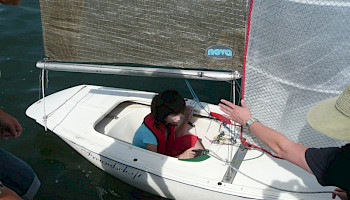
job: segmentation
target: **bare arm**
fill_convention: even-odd
[[[295,164],[299,166],[312,174],[312,172],[308,165],[305,158],[305,152],[308,147],[294,142],[290,140],[282,134],[277,131],[270,128],[266,126],[259,122],[254,122],[249,128],[252,133],[261,141],[275,152],[278,156]],[[241,102],[242,106],[237,106],[230,102],[225,100],[221,100],[222,103],[219,104],[221,110],[227,114],[226,117],[244,126],[248,120],[252,118],[249,108],[243,100]]]
[[[197,154],[193,151],[191,151],[197,148],[193,147],[191,148],[190,148],[185,151],[181,154],[177,156],[176,157],[176,158],[183,159],[187,159],[194,158],[196,155]]]
[[[278,156],[295,164],[309,172],[313,173],[307,164],[305,157],[305,152],[308,147],[294,142],[290,140],[286,137],[280,133],[270,128],[265,126],[259,122],[254,122],[250,127],[250,131],[261,141],[276,153]]]
[[[146,144],[146,149],[154,152],[157,152],[157,145],[151,144]]]
[[[194,158],[196,155],[196,153],[191,150],[195,149],[197,149],[193,147],[189,149],[188,149],[181,154],[177,156],[176,157],[176,158],[183,159],[187,159]],[[150,144],[146,144],[146,149],[150,151],[152,151],[157,153],[157,145]]]
[[[175,137],[179,137],[183,136],[185,132],[188,125],[189,118],[193,108],[192,106],[187,106],[184,112],[184,113],[183,119],[180,125],[176,128],[175,133]]]

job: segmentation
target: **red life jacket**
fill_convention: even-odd
[[[157,151],[159,153],[164,155],[173,156],[172,153],[172,149],[174,144],[175,134],[175,126],[171,125],[171,129],[167,140],[166,137],[166,128],[164,124],[160,124],[159,126],[156,126],[155,122],[155,118],[150,114],[144,118],[144,123],[152,132],[156,137],[158,142]]]

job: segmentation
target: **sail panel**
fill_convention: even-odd
[[[322,147],[343,145],[343,141],[334,140],[315,131],[307,124],[306,117],[307,111],[314,105],[326,99],[340,95],[350,82],[350,34],[350,25],[350,6],[349,1],[334,0],[330,1],[314,0],[307,1],[299,0],[254,0],[251,14],[249,42],[245,67],[244,97],[254,116],[269,126],[279,131],[294,141],[313,147]],[[246,135],[254,144],[260,144],[247,130]]]
[[[205,0],[201,1],[195,0],[132,0],[128,1],[118,0],[109,1],[77,0],[60,1],[50,0],[40,0],[45,53],[52,61],[76,62],[133,63],[148,65],[188,68],[199,68],[229,70],[236,70],[242,66],[246,17],[246,0]],[[233,50],[232,56],[225,59],[219,59],[207,56],[206,50],[213,46],[224,46]]]

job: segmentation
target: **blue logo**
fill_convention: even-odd
[[[218,59],[231,59],[233,57],[234,53],[232,49],[230,47],[218,45],[217,45],[209,47],[206,51],[206,55],[211,58]]]

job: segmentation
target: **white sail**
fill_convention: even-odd
[[[324,1],[314,0],[306,1],[282,0],[278,1],[272,0],[254,1],[252,8],[246,60],[245,67],[244,98],[257,118],[271,127],[280,131],[294,141],[313,147],[323,147],[341,145],[342,141],[334,140],[313,130],[306,122],[306,113],[312,106],[321,101],[335,96],[339,96],[350,82],[350,41],[349,28],[350,16],[349,1]],[[251,136],[247,132],[246,137]]]

